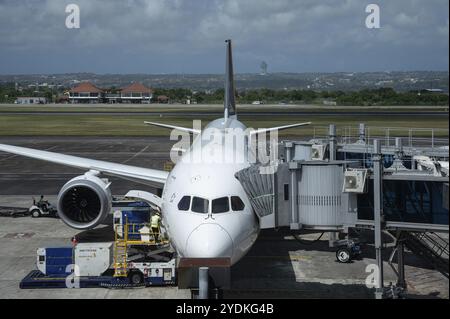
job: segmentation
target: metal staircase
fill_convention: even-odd
[[[149,224],[134,224],[127,221],[124,225],[120,224],[116,225],[115,230],[114,255],[114,277],[126,277],[128,273],[129,252],[129,248],[135,248],[138,246],[152,246],[161,247],[169,244],[168,240],[162,236],[161,231],[153,232]],[[143,230],[147,227],[148,231]]]
[[[434,232],[405,232],[405,243],[407,248],[420,257],[429,262],[437,270],[449,279],[449,245],[448,238],[446,239]]]
[[[127,249],[128,243],[127,245],[128,235],[128,227],[124,227],[124,232],[122,237],[119,236],[119,233],[116,228],[115,234],[114,255],[114,277],[123,277],[127,276]]]

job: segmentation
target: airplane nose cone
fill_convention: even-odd
[[[233,243],[232,239],[226,230],[218,224],[202,224],[192,231],[187,240],[186,245],[186,252],[185,257],[196,258],[206,258],[227,257],[231,257],[233,252]]]

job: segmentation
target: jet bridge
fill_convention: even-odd
[[[260,225],[261,229],[268,228],[289,227],[293,230],[306,229],[312,229],[328,231],[337,231],[356,226],[357,213],[357,199],[356,194],[342,192],[342,187],[345,175],[345,167],[350,163],[345,161],[295,161],[288,163],[278,163],[275,174],[261,174],[260,166],[256,165],[242,170],[236,174],[248,196],[256,213],[261,219]]]
[[[386,232],[395,238],[398,268],[398,287],[404,287],[404,271],[403,256],[404,246],[420,256],[424,257],[444,273],[448,278],[448,239],[436,237],[438,233],[448,233],[448,146],[438,146],[436,140],[431,140],[431,147],[424,138],[419,139],[419,144],[414,144],[410,129],[407,137],[394,137],[394,143],[386,138],[367,137],[365,124],[360,124],[357,136],[352,140],[348,135],[337,137],[335,125],[330,125],[328,135],[320,138],[316,136],[309,141],[285,141],[280,144],[280,158],[278,163],[269,169],[263,165],[258,164],[242,170],[235,175],[248,195],[255,212],[260,219],[261,228],[289,227],[293,231],[308,229],[347,233],[350,228],[366,228],[374,230],[378,266],[381,268],[379,282],[383,282],[382,260],[381,251],[383,247],[381,233]],[[386,297],[385,290],[382,283],[376,291],[376,297]],[[408,146],[403,146],[403,140],[408,140]],[[274,174],[266,174],[272,170]],[[434,251],[439,247],[439,252]]]
[[[351,227],[370,225],[374,219],[375,167],[376,156],[380,155],[382,167],[381,177],[383,201],[383,212],[386,223],[395,229],[403,225],[408,229],[443,231],[448,230],[448,169],[448,148],[402,147],[401,138],[397,138],[394,146],[382,146],[380,142],[380,154],[376,153],[374,144],[368,144],[361,132],[359,140],[349,144],[345,142],[338,143],[333,128],[328,139],[314,139],[307,141],[286,141],[282,143],[279,153],[284,155],[279,162],[268,168],[260,163],[235,173],[249,197],[255,212],[261,218],[261,228],[289,227],[293,230],[299,229],[342,230]]]

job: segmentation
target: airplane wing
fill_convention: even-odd
[[[255,130],[250,132],[250,135],[258,134],[260,133],[264,133],[277,130],[283,130],[287,129],[302,126],[309,125],[312,123],[310,122],[306,122],[304,123],[299,123],[281,126],[277,127],[267,128],[263,128]]]
[[[57,153],[10,145],[0,144],[0,151],[2,151],[14,154],[55,163],[72,167],[89,170],[94,170],[109,175],[116,176],[149,185],[157,187],[164,185],[168,175],[166,171],[144,168],[110,162],[90,159]]]
[[[144,123],[148,125],[152,125],[160,127],[162,127],[170,129],[174,129],[194,134],[200,134],[201,132],[200,130],[189,128],[177,126],[166,124],[159,123],[146,121]]]

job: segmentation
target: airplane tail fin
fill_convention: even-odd
[[[224,118],[226,119],[230,116],[235,116],[236,114],[235,96],[234,77],[233,67],[232,54],[232,49],[231,40],[229,39],[225,41],[227,43],[226,60],[225,88],[224,105]]]

